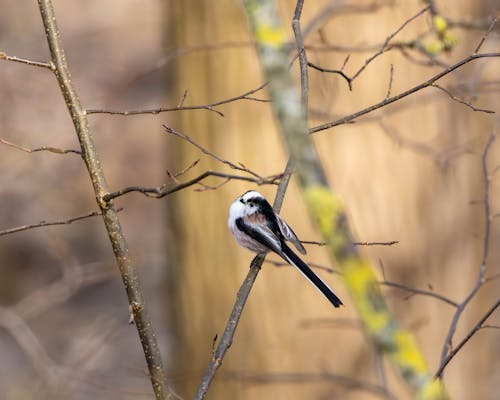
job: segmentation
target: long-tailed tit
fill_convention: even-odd
[[[232,204],[229,211],[228,226],[238,244],[256,253],[265,253],[273,251],[300,271],[336,308],[343,304],[333,292],[288,246],[284,241],[289,240],[302,255],[307,252],[293,231],[288,225],[273,209],[264,197],[256,191],[251,190],[238,197]]]

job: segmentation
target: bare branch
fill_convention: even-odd
[[[498,21],[498,17],[494,17],[488,29],[483,36],[480,41],[476,48],[475,47],[474,53],[478,53],[480,50],[486,39],[489,35]]]
[[[421,295],[435,298],[444,302],[456,308],[458,307],[458,304],[450,299],[444,296],[439,294],[432,291],[413,288],[409,286],[402,284],[385,280],[378,283],[384,286],[397,288],[411,293],[417,295]]]
[[[196,400],[200,400],[205,397],[218,369],[221,365],[227,351],[231,345],[243,310],[251,290],[264,261],[266,255],[257,255],[252,261],[250,265],[250,269],[237,294],[235,303],[231,312],[230,316],[216,350],[212,352],[212,356],[207,369],[203,377],[195,397]],[[289,159],[282,179],[278,187],[273,207],[277,213],[280,210],[293,170],[290,160]]]
[[[481,159],[482,169],[485,182],[484,185],[484,225],[483,248],[482,257],[479,268],[477,279],[473,287],[463,301],[459,303],[451,322],[447,335],[442,348],[440,364],[436,377],[442,378],[447,360],[450,354],[456,355],[452,351],[452,341],[459,321],[462,314],[469,303],[475,296],[484,283],[490,244],[491,226],[491,205],[490,201],[491,181],[491,175],[489,174],[487,162],[489,153],[492,145],[496,137],[496,130],[493,129],[487,140]]]
[[[391,50],[395,46],[389,46],[389,44],[394,37],[410,23],[421,15],[428,11],[430,7],[427,6],[416,14],[410,18],[405,21],[398,29],[388,36],[377,52],[367,59],[366,59],[364,64],[350,77],[341,70],[333,69],[329,69],[320,67],[312,63],[308,63],[309,66],[317,70],[322,72],[339,74],[341,76],[346,80],[348,84],[349,90],[352,90],[352,84],[355,79],[365,70],[368,65],[378,57],[387,51]],[[407,46],[413,47],[413,45],[404,44]],[[387,98],[389,96],[390,88],[386,97]],[[392,71],[391,73],[391,84],[392,82]]]
[[[345,79],[348,85],[350,91],[351,90],[352,92],[352,78],[351,78],[344,73],[342,69],[330,69],[321,67],[311,62],[308,62],[308,66],[321,72],[332,73],[340,75],[341,77]],[[344,67],[346,63],[347,62],[344,62]]]
[[[386,242],[353,242],[354,245],[371,246],[379,246],[377,245],[384,246],[389,246],[400,243],[398,242],[400,241],[390,241]],[[314,245],[323,246],[327,245],[327,243],[318,241],[307,241],[301,240],[301,243],[306,244],[310,244]]]
[[[385,52],[388,48],[388,46],[392,39],[400,32],[409,24],[417,18],[422,15],[430,9],[429,5],[421,10],[416,14],[410,18],[405,21],[398,29],[388,36],[379,50],[379,51],[367,59],[362,67],[360,67],[358,71],[352,76],[351,80],[355,80],[364,70],[370,63]]]
[[[490,114],[494,114],[496,112],[492,110],[478,108],[473,105],[469,102],[459,98],[451,93],[450,91],[443,87],[437,84],[432,84],[431,87],[434,87],[439,89],[444,92],[453,100],[470,108],[474,111],[482,112]]]
[[[32,229],[41,227],[59,225],[63,225],[70,224],[76,221],[93,217],[102,215],[102,212],[98,211],[94,211],[89,213],[67,219],[62,220],[50,221],[41,221],[38,223],[27,225],[25,225],[0,231],[0,236],[14,233]],[[124,210],[121,208],[116,210],[118,212]]]
[[[93,187],[98,205],[102,213],[104,222],[127,295],[148,368],[152,386],[157,400],[174,397],[174,393],[168,387],[158,342],[146,306],[135,264],[130,256],[127,242],[122,229],[115,207],[103,200],[103,196],[109,192],[108,185],[102,168],[101,161],[96,151],[93,138],[85,111],[81,103],[69,70],[64,49],[55,14],[51,0],[38,0],[39,8],[50,53],[53,70],[73,123],[81,148],[83,158]]]
[[[307,68],[308,62],[305,48],[304,47],[304,40],[301,27],[300,20],[302,12],[303,4],[304,0],[299,0],[297,1],[292,22],[292,28],[294,33],[295,39],[295,45],[297,49],[298,53],[300,73],[301,85],[301,102],[304,109],[306,113],[308,109],[308,95],[309,91],[308,72]]]
[[[437,81],[451,72],[474,60],[482,58],[493,58],[500,57],[500,52],[495,52],[491,53],[486,53],[472,54],[440,72],[424,82],[395,96],[385,99],[380,102],[352,114],[331,122],[326,123],[309,129],[309,133],[316,133],[323,130],[329,129],[336,126],[349,123],[362,116],[372,112],[404,98],[423,89],[433,85]]]
[[[223,113],[214,107],[242,100],[247,100],[259,102],[269,102],[269,100],[252,97],[251,95],[261,90],[268,85],[265,83],[238,96],[208,104],[203,105],[185,106],[183,105],[187,91],[184,94],[179,105],[175,107],[163,107],[151,109],[133,110],[124,111],[100,109],[86,109],[86,115],[95,114],[107,114],[127,116],[145,114],[154,114],[154,115],[166,112],[193,110],[208,110],[217,113],[219,116],[224,117]]]
[[[46,62],[42,62],[25,59],[19,58],[14,56],[10,56],[5,53],[0,51],[0,60],[4,60],[9,61],[21,63],[26,65],[44,68],[51,70],[53,70],[53,68],[52,64]]]
[[[457,347],[450,352],[442,362],[438,370],[435,375],[436,378],[441,378],[445,368],[449,363],[462,348],[480,329],[489,327],[491,327],[483,324],[493,313],[500,305],[500,298],[490,308],[462,340],[457,346]],[[495,326],[494,328],[499,328]]]
[[[254,177],[235,175],[209,170],[188,181],[172,186],[165,185],[160,187],[155,187],[149,188],[137,186],[130,186],[104,195],[103,200],[107,202],[111,201],[113,199],[132,192],[139,192],[147,196],[158,198],[161,198],[181,190],[199,183],[206,178],[211,176],[234,180],[240,180],[255,183],[259,185],[270,184],[277,184],[277,181],[281,179],[282,175],[274,175],[267,178],[252,178]]]
[[[389,98],[391,93],[393,81],[394,72],[394,68],[393,64],[390,64],[390,74],[388,86],[387,92],[385,98]]]
[[[52,147],[45,146],[43,147],[31,149],[15,144],[4,139],[0,138],[0,143],[4,144],[11,147],[22,151],[28,153],[32,153],[44,151],[50,152],[58,154],[62,154],[73,153],[81,155],[81,151],[72,149],[63,149]]]
[[[250,170],[241,164],[238,165],[220,157],[199,144],[190,137],[163,124],[164,129],[168,132],[190,143],[204,153],[208,155],[218,161],[228,166],[233,169],[240,171],[245,172],[259,179],[263,179],[261,176]]]

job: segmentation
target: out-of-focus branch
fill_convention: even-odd
[[[481,159],[482,170],[484,179],[484,196],[483,200],[484,210],[484,226],[482,258],[479,267],[476,282],[468,294],[461,303],[459,303],[453,317],[442,349],[441,356],[440,365],[436,374],[437,377],[442,378],[446,364],[449,362],[448,357],[453,353],[454,357],[457,352],[452,352],[452,341],[461,316],[470,302],[475,296],[485,282],[485,276],[487,268],[487,262],[489,254],[491,230],[491,175],[488,168],[488,157],[490,153],[491,147],[495,140],[497,133],[495,127],[489,136],[485,146]]]
[[[86,113],[81,103],[69,71],[52,3],[50,0],[38,0],[39,7],[50,52],[52,69],[57,80],[75,128],[80,144],[83,159],[87,168],[95,193],[97,203],[102,213],[106,229],[109,237],[128,297],[129,303],[145,356],[149,371],[152,385],[157,400],[174,397],[174,395],[168,388],[158,344],[145,304],[142,290],[136,270],[136,266],[130,257],[127,243],[123,233],[116,209],[111,203],[106,202],[103,198],[109,191],[99,157],[95,148],[93,137],[90,131]]]
[[[274,384],[281,383],[298,384],[323,383],[358,390],[362,392],[366,392],[384,399],[396,399],[396,397],[390,393],[382,386],[346,376],[333,373],[327,370],[317,372],[313,372],[309,373],[305,372],[262,372],[256,373],[244,371],[228,371],[221,374],[221,378],[255,384]]]
[[[445,296],[430,290],[425,290],[416,288],[403,284],[386,280],[381,280],[383,281],[378,281],[379,285],[384,286],[391,287],[408,292],[411,295],[418,295],[430,297],[437,299],[452,306],[457,308],[459,304]],[[318,264],[317,263],[309,262],[308,265],[313,268],[315,268],[326,272],[335,274],[342,275],[342,272],[338,270],[331,267]],[[265,262],[271,264],[277,267],[287,267],[291,266],[287,263],[282,261],[269,260]]]
[[[28,357],[37,373],[42,376],[51,388],[54,389],[59,385],[59,378],[57,374],[57,365],[50,357],[37,337],[23,318],[12,310],[8,308],[0,307],[0,327],[4,328]]]
[[[452,300],[444,296],[429,290],[418,289],[399,283],[385,280],[378,283],[384,286],[396,288],[410,293],[413,295],[419,295],[431,297],[435,298],[452,306],[456,308],[458,304]]]
[[[110,269],[103,269],[101,264],[93,269],[83,268],[79,266],[64,266],[62,278],[28,295],[10,307],[0,307],[0,325],[18,344],[35,369],[36,373],[42,377],[52,390],[57,390],[62,381],[60,373],[64,369],[52,359],[29,325],[28,320],[36,317],[58,304],[65,301],[84,287],[102,282],[112,276]]]
[[[316,221],[320,231],[329,246],[330,252],[341,268],[343,275],[366,331],[380,351],[390,359],[415,397],[423,399],[445,399],[446,395],[441,383],[433,378],[429,371],[425,361],[412,336],[398,325],[387,309],[372,267],[368,261],[362,258],[352,239],[346,214],[340,200],[330,189],[316,150],[307,129],[305,111],[298,100],[288,65],[285,37],[274,2],[270,0],[245,0],[244,5],[250,22],[251,32],[257,46],[257,52],[265,77],[270,83],[268,88],[279,126],[289,150],[292,162],[296,169],[309,211]]]

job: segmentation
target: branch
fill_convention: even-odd
[[[5,53],[0,51],[0,60],[4,60],[9,61],[21,63],[26,65],[44,68],[54,71],[53,65],[49,63],[36,61],[25,59],[19,58],[14,56],[10,56]]]
[[[430,6],[427,6],[416,14],[405,21],[398,29],[388,36],[377,52],[365,60],[364,64],[350,77],[341,70],[333,69],[329,69],[320,67],[312,63],[308,63],[309,66],[321,72],[332,73],[338,74],[344,78],[348,84],[349,90],[353,91],[352,90],[352,84],[355,79],[366,69],[368,65],[372,62],[378,57],[387,51],[392,49],[394,46],[389,47],[389,44],[394,37],[400,32],[410,23],[421,15],[429,10]]]
[[[444,302],[456,308],[458,307],[458,304],[450,299],[444,296],[439,294],[432,291],[425,290],[413,288],[409,286],[394,282],[384,280],[379,282],[380,285],[397,288],[411,293],[417,295],[421,295],[435,298]]]
[[[217,371],[221,365],[226,353],[231,345],[243,310],[251,290],[263,263],[266,255],[257,255],[252,261],[250,265],[250,269],[237,294],[236,300],[225,328],[222,336],[216,349],[213,353],[207,369],[204,375],[194,398],[198,400],[204,399],[213,380]],[[273,207],[279,213],[287,187],[291,177],[292,171],[291,162],[288,163],[278,188]]]
[[[437,81],[451,72],[474,60],[482,58],[489,58],[500,57],[500,52],[495,52],[491,53],[481,53],[477,54],[473,53],[460,61],[449,67],[422,83],[397,95],[385,99],[380,102],[366,108],[350,115],[341,118],[332,122],[329,122],[309,129],[309,133],[314,133],[340,125],[348,123],[362,116],[372,112],[404,98],[423,89],[433,85]]]
[[[84,219],[96,216],[102,215],[102,212],[98,211],[94,211],[89,213],[67,219],[63,220],[49,221],[41,221],[35,224],[25,225],[0,231],[0,236],[1,236],[18,232],[36,228],[40,227],[49,226],[70,224],[73,222]],[[116,210],[118,212],[124,210],[121,208]]]
[[[85,114],[107,114],[127,116],[146,114],[159,114],[165,112],[195,110],[208,110],[214,112],[224,118],[224,113],[214,108],[218,106],[241,100],[247,100],[259,102],[268,102],[269,100],[251,97],[251,95],[261,90],[267,86],[267,82],[254,89],[252,89],[242,94],[231,98],[208,104],[203,105],[183,106],[182,103],[185,100],[186,92],[180,105],[176,107],[162,107],[153,109],[133,110],[124,111],[100,109],[87,109]]]
[[[421,10],[416,14],[405,21],[398,29],[388,36],[380,48],[378,52],[377,52],[366,60],[363,66],[359,68],[359,70],[350,78],[351,82],[357,78],[371,62],[381,55],[386,51],[391,40],[400,32],[410,23],[417,18],[429,10],[429,5]]]
[[[218,369],[222,362],[225,355],[231,344],[245,304],[260,269],[265,258],[265,255],[257,255],[253,260],[250,266],[250,270],[238,293],[237,298],[222,337],[213,355],[206,372],[198,389],[195,399],[200,400],[205,397]],[[303,105],[307,105],[308,93],[307,70],[307,62],[303,44],[303,40],[300,28],[300,17],[302,9],[303,0],[298,0],[292,23],[296,37],[296,44],[299,51],[299,57],[301,76],[301,92]],[[293,170],[291,159],[289,159],[282,179],[278,187],[273,206],[274,210],[278,213],[281,208],[283,201]]]
[[[132,186],[124,188],[114,192],[109,193],[103,196],[104,201],[108,202],[115,198],[119,197],[131,192],[138,192],[150,197],[161,198],[199,183],[206,178],[211,176],[225,178],[228,180],[240,180],[255,183],[259,185],[270,184],[278,184],[276,183],[283,175],[274,175],[267,178],[256,178],[231,174],[208,170],[193,179],[177,185],[169,187],[165,185],[158,187],[149,188],[137,186]]]
[[[224,164],[229,166],[231,168],[236,170],[245,172],[259,179],[262,179],[262,177],[254,172],[250,170],[241,164],[237,165],[229,161],[218,156],[202,146],[196,142],[190,137],[165,125],[162,125],[167,132],[172,134],[188,142],[197,148],[205,154],[206,154],[218,161]]]
[[[103,196],[109,191],[99,157],[96,151],[93,137],[90,131],[88,121],[69,71],[63,46],[51,0],[38,0],[39,7],[51,56],[51,64],[75,128],[81,148],[82,156],[88,171],[95,193],[97,202],[103,216],[104,222],[122,278],[128,297],[129,303],[145,356],[155,396],[157,400],[174,397],[174,395],[167,385],[159,347],[146,307],[135,265],[130,256],[126,240],[115,207],[103,200]]]
[[[72,149],[62,149],[53,147],[45,146],[38,148],[31,149],[15,144],[4,139],[0,138],[0,143],[4,144],[11,147],[22,151],[28,153],[32,153],[44,151],[50,152],[58,154],[64,154],[73,153],[81,155],[81,151]]]
[[[496,130],[493,129],[487,140],[481,159],[482,169],[485,182],[484,187],[484,197],[483,201],[484,207],[484,218],[485,222],[484,229],[483,246],[482,257],[479,268],[477,279],[475,284],[469,293],[461,303],[459,303],[451,322],[445,341],[442,348],[440,363],[436,376],[442,379],[444,371],[445,365],[452,349],[452,342],[460,317],[469,303],[475,296],[485,281],[485,276],[489,251],[491,231],[491,205],[490,201],[491,183],[491,176],[488,170],[487,162],[491,147],[496,137]],[[454,351],[453,356],[457,353]]]
[[[354,245],[371,246],[379,246],[377,245],[384,246],[389,246],[394,245],[399,243],[399,241],[389,241],[387,242],[353,242]],[[301,240],[301,243],[306,244],[311,244],[313,245],[324,246],[329,244],[327,242],[313,241],[307,241]]]
[[[482,328],[488,327],[483,324],[500,305],[500,300],[497,300],[477,323],[469,332],[453,351],[450,352],[442,362],[438,370],[435,375],[436,379],[442,377],[444,370],[449,363],[462,348],[472,337],[476,333]]]
[[[450,91],[443,87],[437,84],[430,85],[442,91],[447,94],[449,98],[472,109],[474,111],[482,112],[490,114],[494,114],[496,112],[492,110],[478,108],[474,106],[469,102],[459,98],[451,93]]]

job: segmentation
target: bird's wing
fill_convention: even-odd
[[[306,254],[306,249],[305,249],[300,241],[297,236],[287,223],[277,214],[276,215],[277,219],[280,230],[285,239],[289,241],[294,244],[294,245],[301,254]]]
[[[282,254],[280,239],[273,232],[266,223],[264,215],[257,213],[236,219],[236,227],[261,244],[280,255]]]

